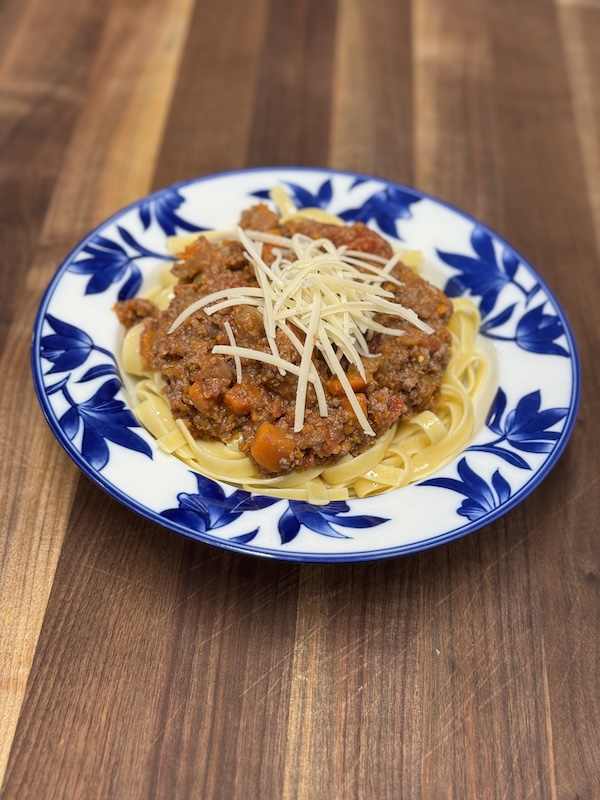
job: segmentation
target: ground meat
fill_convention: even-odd
[[[156,306],[151,301],[141,298],[133,298],[133,299],[117,303],[115,309],[119,322],[128,330],[136,324],[137,324],[147,317],[154,315],[157,311]]]
[[[116,304],[116,312],[126,328],[143,318],[145,326],[141,341],[142,356],[150,369],[160,371],[166,383],[164,391],[175,417],[183,420],[195,438],[234,441],[255,460],[264,474],[285,473],[335,461],[348,453],[357,454],[373,444],[374,438],[364,432],[338,379],[332,375],[316,350],[312,360],[321,377],[328,405],[328,417],[320,417],[313,385],[308,385],[305,424],[299,433],[293,431],[298,379],[289,373],[282,375],[275,366],[242,358],[242,381],[238,384],[233,357],[212,353],[215,344],[229,344],[228,323],[239,346],[271,353],[260,312],[252,306],[237,305],[209,315],[197,311],[171,333],[167,332],[177,316],[194,301],[210,293],[232,287],[257,285],[253,267],[246,262],[242,245],[236,241],[213,242],[201,236],[180,255],[173,271],[180,281],[168,309],[159,312],[149,301],[137,299]],[[386,284],[398,302],[416,311],[434,330],[430,335],[397,317],[380,314],[376,319],[384,325],[405,330],[401,337],[375,333],[368,345],[375,357],[366,360],[366,381],[351,367],[347,373],[358,402],[378,437],[397,421],[407,420],[424,409],[434,409],[438,400],[440,384],[450,356],[450,335],[446,326],[453,310],[449,298],[400,263],[391,272],[403,285]],[[246,229],[269,231],[287,236],[300,232],[312,238],[330,238],[336,245],[389,257],[393,254],[388,242],[363,224],[339,226],[298,219],[279,226],[279,218],[262,203],[243,213],[239,224]],[[281,357],[299,365],[301,357],[287,337],[278,331],[276,338]]]
[[[279,217],[264,204],[260,203],[242,212],[239,225],[245,230],[266,231],[279,231]]]
[[[402,282],[402,288],[390,284],[386,287],[393,291],[397,302],[415,311],[421,319],[433,328],[433,334],[426,334],[411,324],[385,315],[376,315],[377,321],[387,326],[403,328],[404,334],[401,339],[375,333],[370,343],[370,349],[382,355],[381,365],[377,372],[377,383],[381,386],[386,386],[403,398],[408,407],[400,419],[406,420],[422,410],[434,410],[437,404],[440,384],[450,357],[450,334],[447,327],[453,309],[451,301],[442,292],[425,281],[403,264],[399,264],[393,272]]]
[[[325,224],[315,221],[297,218],[289,221],[281,226],[283,234],[290,237],[295,233],[302,233],[314,239],[323,238],[331,240],[337,247],[345,246],[349,249],[378,255],[388,259],[394,254],[391,245],[374,231],[361,223],[345,226],[333,224]]]
[[[232,240],[227,240],[214,243],[209,242],[204,236],[199,236],[192,244],[188,246],[174,266],[172,272],[182,282],[210,282],[214,273],[218,274],[224,271],[235,272],[248,266],[244,254],[244,249],[240,242]],[[243,285],[242,282],[234,285]]]

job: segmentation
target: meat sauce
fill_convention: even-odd
[[[282,375],[276,366],[242,357],[242,380],[238,383],[233,356],[212,353],[214,345],[230,343],[225,323],[230,324],[237,346],[271,352],[264,329],[262,313],[253,306],[237,305],[209,315],[199,310],[169,334],[169,328],[178,315],[193,302],[217,290],[257,285],[254,269],[245,258],[242,244],[234,240],[213,242],[200,235],[180,256],[172,271],[178,280],[170,306],[163,312],[147,299],[137,298],[117,303],[115,309],[121,323],[127,328],[144,320],[140,352],[149,370],[160,372],[165,382],[164,392],[175,418],[183,420],[194,438],[234,442],[255,461],[263,475],[283,474],[337,461],[346,454],[358,454],[373,444],[374,437],[364,432],[337,377],[333,376],[316,349],[312,357],[325,391],[329,415],[320,417],[313,385],[308,386],[304,426],[300,432],[294,432],[297,378],[289,373]],[[391,272],[403,285],[388,282],[384,287],[394,293],[395,301],[415,311],[434,331],[429,335],[399,317],[379,314],[374,318],[383,325],[405,330],[401,337],[375,333],[368,342],[373,358],[365,359],[366,381],[356,369],[346,365],[348,380],[377,437],[389,429],[394,422],[408,420],[420,411],[436,409],[441,383],[450,355],[450,336],[447,325],[452,312],[451,300],[400,262]],[[336,245],[389,258],[394,254],[389,243],[362,223],[344,226],[297,219],[284,223],[262,203],[241,214],[240,227],[287,236],[300,232],[312,238],[328,238]],[[287,337],[278,330],[276,340],[281,358],[298,365],[301,357]],[[269,262],[270,245],[264,246],[262,258]]]

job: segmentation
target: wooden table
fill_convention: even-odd
[[[595,417],[599,400],[600,260],[600,3],[596,0],[433,0],[207,1],[7,0],[0,5],[1,438],[0,755],[3,800],[129,798],[376,800],[600,797],[600,427]],[[32,323],[44,289],[63,257],[87,231],[126,204],[174,181],[233,168],[283,164],[327,166],[369,173],[428,191],[488,223],[532,262],[559,298],[574,327],[584,372],[580,414],[570,443],[550,475],[522,504],[493,524],[459,541],[408,557],[355,565],[303,565],[242,556],[188,540],[142,519],[109,497],[78,471],[51,434],[34,396],[28,361]]]

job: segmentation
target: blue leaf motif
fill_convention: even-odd
[[[98,471],[102,470],[109,460],[109,450],[105,440],[94,428],[84,423],[84,429],[82,441],[82,455],[87,462]]]
[[[97,234],[81,251],[87,256],[69,265],[69,271],[78,274],[91,276],[86,286],[85,293],[87,295],[103,293],[111,286],[127,276],[126,282],[121,288],[118,299],[128,299],[136,294],[141,284],[142,276],[135,262],[136,259],[149,257],[171,261],[171,257],[164,254],[151,251],[137,241],[127,229],[122,226],[117,226],[118,233],[133,252],[129,253],[120,243]]]
[[[80,418],[76,407],[71,406],[59,420],[59,425],[67,437],[72,441],[77,434],[80,426]]]
[[[518,403],[514,410],[507,415],[504,427],[504,435],[507,441],[515,448],[528,452],[550,452],[553,447],[552,443],[560,439],[560,432],[548,430],[563,419],[568,414],[568,409],[559,407],[540,411],[541,397],[539,389],[523,397]]]
[[[120,388],[119,380],[113,379],[104,383],[91,398],[76,407],[84,425],[84,445],[87,440],[87,447],[82,447],[82,454],[98,469],[103,468],[97,465],[103,461],[102,466],[108,462],[108,450],[105,439],[128,449],[137,451],[152,458],[151,448],[145,440],[129,429],[140,425],[122,401],[115,399],[115,395]]]
[[[101,424],[94,418],[90,419],[84,417],[84,423],[92,427],[105,439],[121,446],[127,449],[136,451],[145,454],[152,459],[152,454],[151,449],[147,442],[137,434],[130,430],[129,426],[137,425],[137,421],[132,416],[127,422],[117,423],[105,421]]]
[[[119,243],[100,234],[94,237],[93,241],[96,247],[92,246],[87,246],[84,248],[84,252],[95,252],[96,248],[100,248],[117,253],[126,254],[125,249]]]
[[[447,489],[466,496],[457,510],[458,515],[466,517],[471,521],[475,521],[487,515],[492,511],[507,502],[511,495],[510,485],[498,470],[493,474],[491,486],[470,468],[464,457],[459,463],[457,468],[460,479],[442,478],[435,478],[424,481],[421,485]]]
[[[315,194],[297,183],[285,182],[286,187],[290,190],[290,196],[297,208],[327,208],[332,199],[333,193],[333,189],[331,179],[327,179],[321,185]],[[270,200],[271,193],[269,189],[253,191],[252,195],[262,200]]]
[[[529,304],[529,303],[538,292],[540,291],[541,287],[539,283],[536,283],[526,294],[526,303]]]
[[[82,383],[110,375],[118,376],[118,372],[115,366],[111,364],[101,364],[93,367],[86,371],[85,374],[76,382]]]
[[[128,269],[131,259],[123,247],[118,243],[97,235],[83,250],[87,257],[74,262],[69,266],[69,271],[79,274],[91,276],[86,286],[85,295],[102,293],[112,285],[122,279]]]
[[[48,314],[45,319],[55,333],[42,337],[40,344],[42,356],[54,363],[49,373],[76,369],[84,363],[93,350],[111,358],[111,363],[93,365],[76,382],[82,384],[107,376],[113,376],[99,387],[91,398],[77,404],[69,393],[69,384],[72,379],[71,373],[55,384],[46,387],[47,396],[61,392],[69,407],[59,420],[59,426],[72,442],[83,425],[81,448],[82,456],[97,470],[104,469],[110,456],[107,440],[152,458],[152,451],[148,443],[130,428],[140,427],[138,422],[123,402],[114,397],[121,387],[113,354],[94,344],[91,338],[85,331]]]
[[[331,179],[326,179],[328,180],[324,181],[318,192],[317,196],[318,206],[322,208],[326,208],[331,201],[333,193],[332,184]]]
[[[482,334],[487,333],[495,328],[499,328],[511,319],[516,305],[514,302],[494,317],[486,319],[481,325],[480,330]]]
[[[445,292],[451,296],[458,296],[469,291],[472,295],[481,297],[480,310],[483,317],[487,316],[495,306],[498,296],[508,282],[513,280],[517,268],[511,260],[503,261],[502,266],[498,264],[492,239],[488,232],[480,226],[475,225],[471,235],[471,244],[477,257],[447,252],[438,250],[439,257],[446,263],[457,270],[458,274],[452,277],[445,286]]]
[[[504,477],[500,473],[498,470],[492,475],[492,484],[499,502],[499,504],[504,504],[509,500],[511,493],[510,486]]]
[[[70,375],[68,375],[55,383],[50,385],[46,387],[46,393],[48,397],[59,392],[64,392],[69,381]]]
[[[143,245],[124,227],[119,225],[117,229],[124,242],[129,245],[131,249],[135,252],[136,257],[142,257],[163,258],[166,260],[173,260],[169,257],[162,255],[150,250]]]
[[[53,367],[49,370],[48,374],[75,369],[84,363],[94,348],[93,342],[90,336],[79,328],[64,322],[47,313],[46,320],[55,333],[41,337],[40,346],[41,354],[43,358],[53,363]]]
[[[569,357],[568,351],[556,342],[564,333],[564,329],[559,317],[553,314],[545,314],[543,310],[545,304],[543,303],[523,315],[517,324],[515,340],[519,346],[528,351],[541,354],[554,355]]]
[[[499,296],[506,285],[510,283],[522,293],[526,307],[541,288],[538,282],[528,289],[518,283],[516,277],[519,267],[518,257],[509,249],[504,246],[499,262],[491,235],[479,225],[475,225],[471,235],[471,244],[476,256],[437,251],[440,258],[458,272],[447,281],[444,290],[449,296],[454,297],[467,293],[480,298],[479,308],[482,318],[481,333],[496,340],[513,341],[524,350],[536,353],[569,356],[567,350],[556,341],[564,334],[563,326],[557,315],[543,313],[544,303],[526,312],[518,319],[514,336],[497,335],[492,332],[511,320],[517,308],[517,303],[509,305],[493,317],[489,316],[495,307]]]
[[[300,525],[302,525],[318,534],[333,538],[349,538],[332,527],[329,517],[332,516],[319,511],[319,507],[311,505],[302,501],[290,501],[290,511],[297,520]]]
[[[236,490],[231,495],[226,495],[221,485],[215,481],[195,472],[198,494],[186,496],[193,499],[194,504],[200,504],[205,510],[210,528],[216,528],[229,524],[244,513],[246,502],[252,497],[248,491]],[[270,498],[261,508],[277,500]]]
[[[476,225],[472,231],[471,240],[472,247],[481,261],[491,264],[496,264],[496,259],[495,249],[492,238],[488,232],[481,227]]]
[[[178,499],[181,505],[175,509],[167,509],[160,512],[160,516],[187,529],[200,533],[205,533],[211,529],[210,523],[207,517],[205,509],[199,504],[197,508],[184,508],[182,496],[179,494]]]
[[[81,414],[87,417],[100,420],[101,423],[108,419],[117,424],[122,424],[128,421],[131,426],[139,427],[139,424],[131,412],[127,410],[123,402],[114,398],[120,387],[119,380],[111,379],[100,386],[100,387],[90,399],[81,403],[78,407]]]
[[[146,230],[150,227],[152,219],[151,206],[149,202],[142,202],[139,207],[139,214],[144,230]]]
[[[194,472],[198,488],[197,494],[182,493],[178,495],[178,507],[164,510],[160,516],[194,531],[205,533],[211,530],[227,526],[243,514],[263,509],[273,504],[282,502],[280,498],[255,495],[238,489],[227,496],[219,483]],[[373,527],[388,521],[384,518],[366,515],[347,515],[350,506],[344,502],[333,502],[325,506],[316,506],[303,501],[290,501],[278,520],[278,530],[282,544],[290,543],[298,534],[303,526],[316,533],[332,538],[350,538],[333,527],[348,528],[366,528]],[[232,537],[232,541],[243,543],[253,540],[258,529]]]
[[[231,538],[231,542],[236,542],[242,544],[247,544],[251,542],[255,538],[261,528],[256,527],[254,530],[247,533],[232,537]]]
[[[527,470],[531,470],[531,467],[525,459],[516,453],[504,449],[495,444],[483,445],[472,446],[466,449],[470,451],[485,452],[498,457],[516,468]]]
[[[400,238],[397,227],[398,220],[412,217],[411,205],[418,202],[423,198],[411,192],[394,187],[386,187],[373,194],[362,206],[346,210],[339,215],[346,221],[362,222],[366,224],[374,220],[383,232],[395,238]]]
[[[504,270],[511,281],[514,281],[519,266],[519,262],[516,256],[511,251],[506,248],[503,252],[502,259]]]
[[[281,516],[278,523],[278,528],[282,544],[286,544],[293,540],[298,534],[300,530],[301,524],[297,517],[293,513],[292,509],[288,507]]]
[[[321,208],[326,208],[332,200],[332,184],[330,179],[326,179],[321,186],[315,195],[294,182],[285,184],[291,189],[293,199],[298,208],[316,207]]]
[[[136,296],[139,291],[142,284],[142,275],[140,269],[134,264],[130,264],[130,275],[119,291],[117,300],[122,301],[130,299]]]
[[[290,500],[288,507],[280,519],[278,526],[282,543],[287,543],[295,537],[303,526],[316,533],[332,538],[351,538],[336,529],[334,525],[344,528],[365,528],[374,527],[389,521],[385,518],[364,515],[344,516],[350,509],[349,505],[343,501],[332,502],[325,506],[317,506],[304,501],[298,501]]]
[[[502,434],[501,419],[505,411],[507,403],[507,399],[506,394],[501,387],[499,387],[488,416],[487,425],[492,431],[498,434]]]
[[[262,189],[251,192],[252,196],[262,200],[269,200],[271,196],[271,189]]]
[[[162,510],[161,515],[167,519],[197,532],[205,533],[211,530],[227,526],[247,511],[263,509],[276,502],[280,502],[279,498],[263,497],[253,499],[249,492],[238,490],[227,496],[220,484],[198,473],[193,473],[197,483],[197,494],[181,493],[177,496],[178,508]],[[258,531],[258,527],[255,531],[235,537],[234,541],[248,541],[254,537]]]
[[[558,407],[541,410],[541,394],[539,390],[533,391],[520,399],[514,409],[510,410],[502,420],[506,410],[507,400],[505,392],[499,388],[489,413],[486,425],[497,437],[494,441],[483,444],[469,446],[468,450],[490,453],[499,457],[516,467],[530,470],[529,464],[520,456],[504,449],[501,445],[505,441],[514,449],[530,453],[550,453],[561,434],[550,429],[563,420],[568,413],[568,408]]]
[[[243,497],[236,504],[233,510],[242,513],[248,511],[255,511],[264,509],[277,502],[278,502],[278,499],[264,495],[255,495],[245,492],[241,492],[236,494]]]
[[[205,229],[182,218],[177,212],[184,202],[184,198],[177,189],[172,188],[162,192],[157,196],[149,198],[139,205],[139,211],[140,219],[145,230],[149,228],[154,217],[159,225],[167,236],[174,235],[180,230],[185,230],[191,232],[197,232]]]

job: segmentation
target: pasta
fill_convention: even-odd
[[[457,297],[448,326],[451,338],[451,356],[442,379],[437,408],[419,412],[409,420],[395,423],[357,455],[346,454],[336,461],[280,474],[268,475],[235,443],[194,437],[183,419],[176,419],[164,394],[164,379],[159,371],[149,371],[140,352],[140,340],[144,327],[143,321],[132,326],[124,336],[123,365],[126,372],[136,377],[137,404],[133,410],[137,418],[156,440],[160,448],[206,476],[253,492],[321,504],[350,497],[365,497],[405,486],[437,471],[466,447],[486,412],[490,393],[491,369],[478,344],[479,312],[469,300]],[[296,210],[286,194],[277,187],[272,196],[280,211],[282,220],[304,218],[340,225],[340,220],[318,209]],[[299,311],[293,318],[295,327],[304,326],[307,341],[317,341],[317,327],[323,325],[323,310],[309,303],[303,318],[300,313],[303,309],[297,301],[287,317]],[[162,310],[169,305],[177,279],[169,270],[161,275],[161,285],[146,297]],[[214,349],[233,359],[237,383],[241,382],[242,362],[249,354],[236,344],[231,326],[226,326],[228,343]],[[260,288],[250,293],[226,293],[210,302],[233,305],[244,294],[244,302],[254,306],[266,300]],[[313,386],[318,399],[318,379],[309,355],[297,366],[298,382]],[[295,430],[301,430],[307,391],[299,389],[296,404]],[[175,253],[180,253],[191,240],[187,237],[172,237],[168,248]],[[404,264],[415,265],[420,259],[417,253],[409,252],[401,255]],[[344,344],[344,359],[356,358],[352,350],[337,338],[337,353]],[[293,365],[278,361],[274,350],[273,363],[283,371],[292,371]],[[368,432],[369,420],[361,421],[366,436]],[[358,333],[352,340],[354,347],[360,348]],[[362,368],[364,359],[359,354],[357,368]],[[359,420],[363,410],[359,408],[353,412]],[[348,301],[348,309],[361,305]],[[265,312],[265,330],[270,323]],[[198,307],[209,305],[202,299]],[[333,316],[338,311],[331,302]],[[268,353],[256,357],[267,359]],[[248,251],[253,243],[246,241]]]

